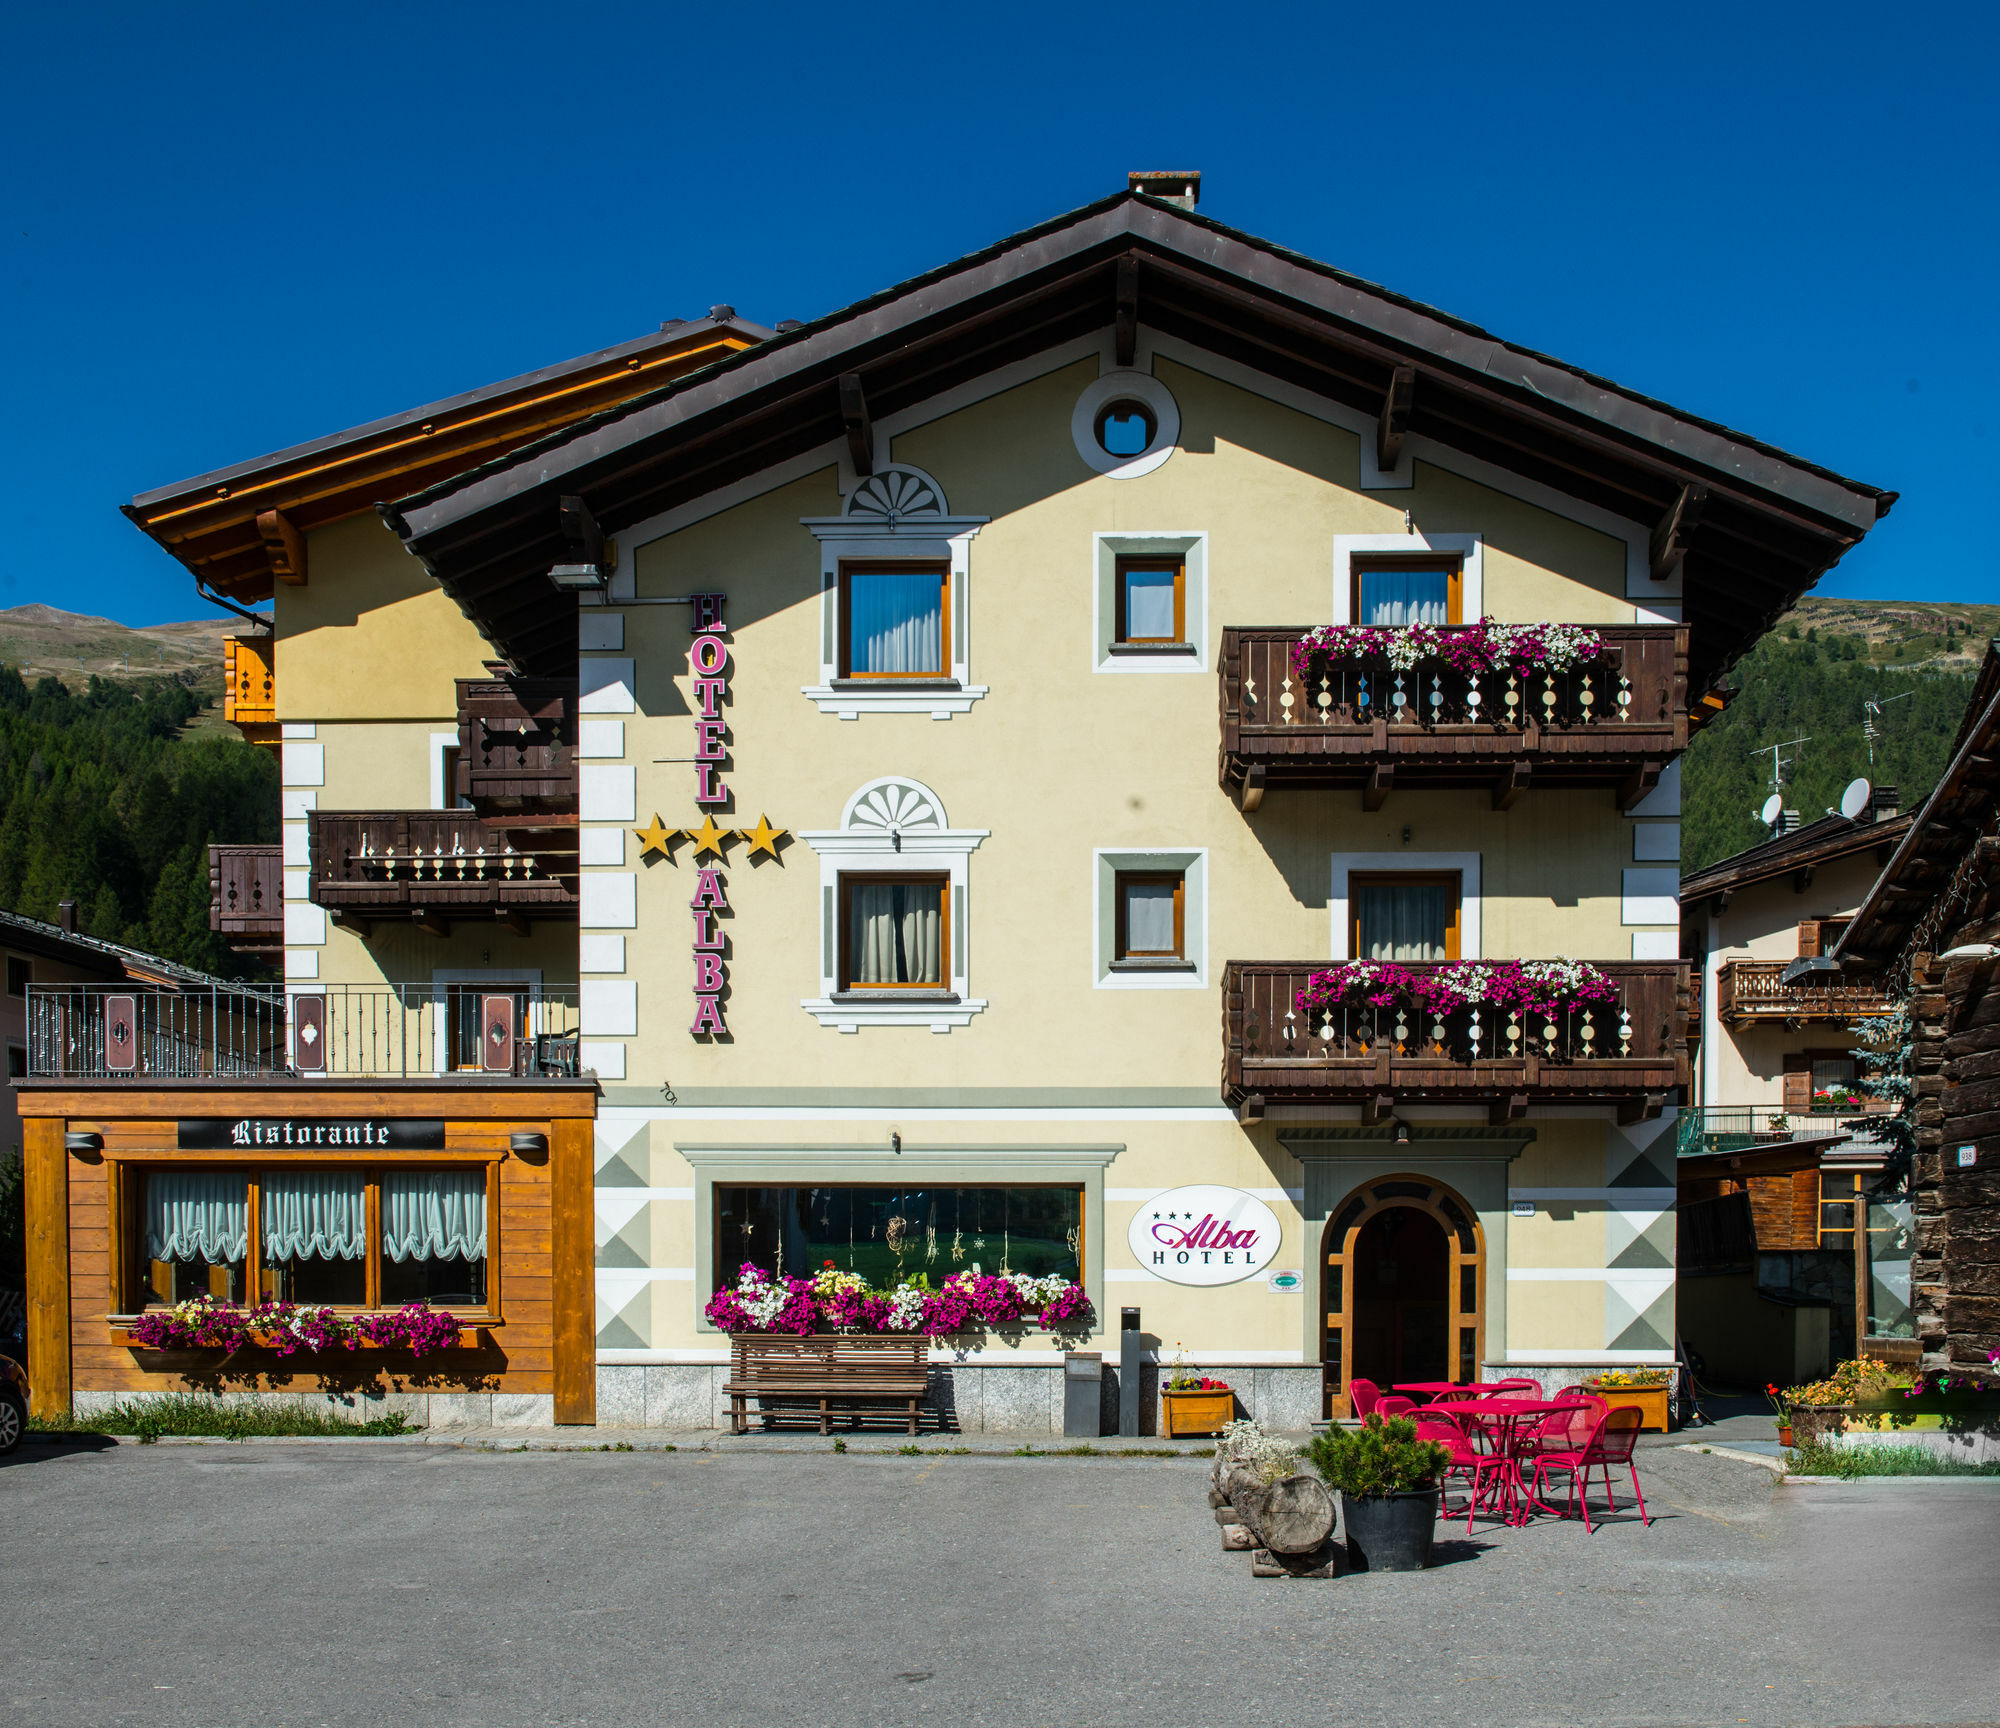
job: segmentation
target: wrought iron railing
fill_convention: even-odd
[[[1681,1109],[1676,1121],[1677,1151],[1681,1156],[1744,1151],[1805,1139],[1818,1140],[1848,1131],[1856,1142],[1869,1140],[1868,1119],[1892,1115],[1897,1107],[1893,1100],[1865,1099],[1843,1107],[1791,1113],[1778,1106],[1695,1106]],[[1847,1128],[1849,1122],[1861,1123],[1861,1127]]]
[[[577,992],[498,983],[438,985],[218,986],[204,989],[85,984],[28,985],[28,1069],[30,1077],[120,1081],[177,1078],[409,1078],[462,1075],[494,1079],[567,1077],[580,1073]]]

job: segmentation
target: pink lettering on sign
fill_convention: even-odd
[[[696,775],[695,802],[700,807],[727,803],[730,791],[720,778],[721,765],[727,761],[727,724],[723,717],[730,655],[723,637],[725,595],[718,593],[692,594],[692,638],[688,654],[697,717],[694,759]],[[720,868],[701,869],[690,906],[693,913],[696,1015],[689,1032],[696,1037],[728,1036],[720,999],[728,981],[719,913],[729,909]]]
[[[718,999],[715,995],[696,995],[697,1010],[696,1017],[690,1028],[691,1035],[727,1036],[727,1029]]]
[[[697,951],[694,956],[696,964],[696,980],[694,988],[697,994],[719,992],[727,980],[721,955],[712,952]]]
[[[1235,1230],[1211,1214],[1204,1214],[1200,1222],[1190,1227],[1166,1220],[1153,1225],[1151,1233],[1156,1241],[1171,1250],[1230,1250],[1255,1248],[1257,1232],[1253,1227]]]

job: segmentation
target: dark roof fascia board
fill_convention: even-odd
[[[97,968],[116,981],[136,970],[190,987],[219,989],[234,993],[260,987],[193,970],[161,957],[95,937],[65,932],[59,927],[15,913],[0,911],[0,947],[29,951],[84,968]]]
[[[1813,835],[1820,822],[1719,861],[1681,880],[1682,903],[1689,904],[1726,889],[1731,890],[1782,877],[1807,866],[1815,866],[1898,840],[1917,819],[1914,811],[1859,824],[1837,817],[1822,820],[1840,823],[1840,832]],[[1799,844],[1802,836],[1812,836],[1805,844]]]
[[[228,466],[134,496],[130,509],[138,511],[250,475],[284,468],[347,445],[359,443],[571,375],[662,348],[711,331],[738,333],[759,343],[770,340],[773,332],[742,319],[718,320],[704,316],[609,347]]]
[[[1892,496],[1528,350],[1333,269],[1148,197],[1122,193],[690,375],[398,502],[391,516],[420,553],[426,540],[526,492],[618,460],[635,444],[665,439],[707,417],[763,395],[780,397],[818,373],[854,368],[858,349],[908,340],[915,326],[945,321],[1038,275],[1058,275],[1139,243],[1270,298],[1281,298],[1405,357],[1422,357],[1572,430],[1606,430],[1640,458],[1684,464],[1700,476],[1763,494],[1857,536],[1878,520]]]

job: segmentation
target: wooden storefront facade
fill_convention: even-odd
[[[591,1148],[597,1089],[593,1080],[455,1084],[448,1080],[219,1084],[211,1080],[118,1082],[19,1080],[29,1274],[28,1317],[34,1412],[57,1416],[108,1396],[168,1391],[476,1393],[505,1399],[515,1421],[593,1422]],[[462,1324],[462,1347],[417,1358],[391,1349],[296,1353],[146,1350],[127,1341],[126,1324],[160,1299],[142,1235],[147,1178],[159,1172],[242,1172],[249,1196],[246,1270],[221,1297],[244,1307],[269,1290],[256,1220],[258,1183],[298,1170],[361,1176],[370,1226],[365,1311],[383,1308],[377,1216],[383,1178],[418,1171],[485,1172],[484,1304],[444,1303]]]

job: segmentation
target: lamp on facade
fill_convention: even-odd
[[[101,1151],[104,1143],[102,1134],[94,1131],[67,1131],[64,1137],[65,1150],[72,1153],[88,1153]]]
[[[546,1157],[548,1150],[548,1137],[546,1133],[535,1131],[524,1131],[510,1134],[510,1150],[515,1156],[532,1159]]]

